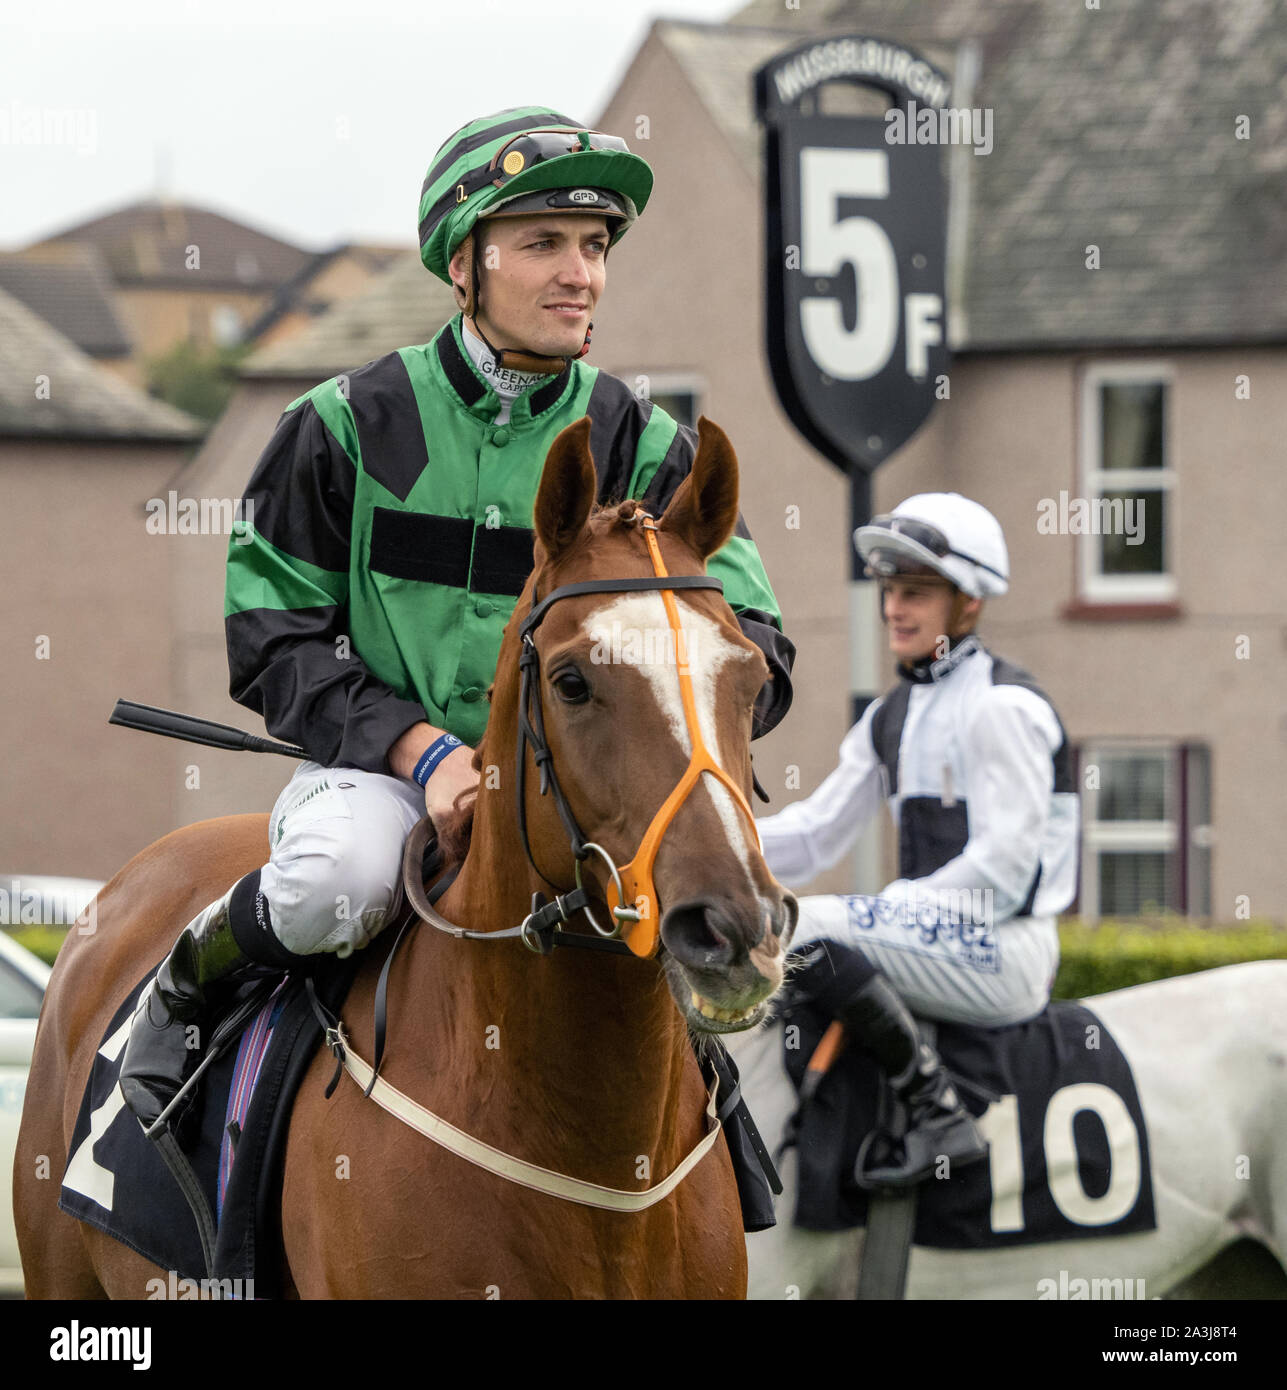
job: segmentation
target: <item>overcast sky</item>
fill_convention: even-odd
[[[517,104],[546,103],[588,123],[599,115],[656,16],[719,22],[741,7],[740,0],[355,0],[50,0],[46,5],[0,6],[0,248],[8,251],[157,191],[211,208],[314,249],[349,239],[414,244],[420,185],[434,151],[452,130],[477,115]]]

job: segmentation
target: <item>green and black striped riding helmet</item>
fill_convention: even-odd
[[[450,284],[448,265],[452,255],[479,219],[493,215],[517,196],[551,190],[573,190],[573,200],[564,210],[580,205],[591,212],[613,205],[618,225],[611,239],[614,245],[644,208],[652,190],[653,174],[645,160],[629,151],[624,140],[596,132],[545,106],[512,108],[472,121],[450,136],[435,155],[423,185],[419,209],[419,236],[422,262],[435,276]],[[599,196],[592,201],[588,195],[596,190]]]

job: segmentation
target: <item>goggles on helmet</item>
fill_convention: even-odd
[[[512,177],[526,169],[545,160],[592,149],[629,152],[627,143],[623,138],[593,131],[547,129],[521,133],[499,148],[491,160],[490,169],[500,171],[498,178]]]
[[[501,188],[506,181],[545,161],[589,150],[608,151],[629,153],[629,147],[623,138],[594,131],[567,129],[544,129],[520,133],[496,151],[486,169],[476,170],[456,186],[456,202],[462,202],[478,189],[489,183]]]
[[[885,529],[892,535],[904,537],[940,559],[951,555],[964,560],[1004,580],[1006,576],[994,568],[965,553],[952,548],[946,536],[936,527],[926,522],[902,516],[887,514],[872,518],[868,525]],[[879,577],[890,577],[901,572],[907,561],[906,554],[874,548],[867,558],[867,567]]]

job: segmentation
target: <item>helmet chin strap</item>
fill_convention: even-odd
[[[467,315],[472,329],[490,350],[498,366],[520,372],[554,374],[561,373],[570,362],[586,355],[589,350],[593,323],[588,325],[583,345],[578,353],[571,356],[552,356],[533,353],[521,350],[499,348],[492,344],[483,331],[476,315]]]
[[[522,350],[495,347],[487,337],[479,325],[478,312],[481,287],[476,265],[474,236],[470,235],[460,248],[467,290],[453,284],[456,299],[472,329],[488,348],[499,367],[521,372],[549,374],[560,374],[571,362],[585,356],[589,352],[593,327],[592,321],[588,326],[580,352],[569,356],[539,354]]]

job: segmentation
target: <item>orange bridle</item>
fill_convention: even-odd
[[[536,868],[527,839],[523,780],[527,743],[532,745],[535,763],[541,775],[541,794],[551,789],[577,859],[577,887],[581,887],[581,863],[593,849],[609,867],[608,905],[616,924],[610,931],[600,926],[587,907],[583,909],[595,930],[603,937],[623,935],[629,950],[639,958],[654,955],[659,945],[659,916],[652,870],[661,842],[675,815],[704,773],[712,775],[729,791],[760,845],[754,816],[744,793],[714,759],[701,735],[684,634],[673,590],[679,588],[723,588],[721,581],[707,576],[669,577],[656,538],[658,527],[653,517],[643,516],[641,521],[656,579],[593,581],[562,586],[536,604],[520,627],[521,673],[518,766],[519,823],[530,862]],[[539,694],[539,658],[530,634],[554,601],[584,592],[660,591],[674,640],[682,704],[692,748],[688,767],[653,818],[632,861],[619,870],[606,851],[583,837],[557,783],[544,733]],[[527,719],[530,701],[534,707],[535,720]]]

